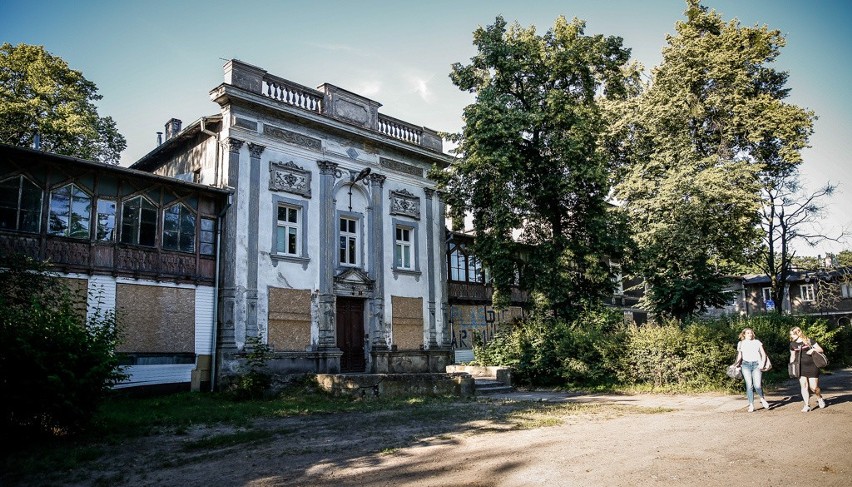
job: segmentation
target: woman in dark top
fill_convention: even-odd
[[[802,397],[804,402],[804,406],[801,412],[807,412],[811,409],[809,404],[810,398],[809,393],[812,389],[816,397],[819,408],[825,408],[825,401],[823,400],[819,386],[820,369],[816,366],[811,355],[816,351],[822,353],[824,352],[820,345],[816,342],[808,338],[799,327],[795,327],[790,330],[790,363],[800,360],[800,375],[799,379]]]

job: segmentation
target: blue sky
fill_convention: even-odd
[[[63,59],[97,85],[103,98],[99,103],[100,114],[112,116],[129,143],[121,164],[128,165],[155,147],[157,133],[172,116],[187,123],[217,112],[217,106],[209,100],[208,91],[222,82],[224,61],[233,57],[263,68],[273,74],[312,87],[328,82],[383,103],[380,112],[443,132],[460,130],[462,108],[473,99],[453,86],[448,76],[452,62],[467,62],[474,53],[471,34],[477,26],[492,24],[497,14],[524,26],[535,25],[543,34],[558,15],[585,19],[588,34],[618,35],[648,69],[660,62],[666,34],[673,33],[675,22],[683,19],[683,0],[600,0],[572,1],[433,0],[416,2],[378,0],[256,1],[66,1],[0,0],[0,42],[39,44]],[[813,189],[829,181],[840,185],[822,226],[836,232],[841,226],[852,228],[852,169],[848,160],[852,149],[852,99],[848,86],[852,79],[852,68],[847,51],[852,42],[852,2],[845,0],[705,0],[703,4],[720,12],[725,20],[736,18],[744,25],[767,25],[784,33],[788,42],[775,66],[789,72],[790,102],[814,110],[818,116],[810,147],[804,153],[803,179]],[[852,247],[852,243],[800,249],[800,253],[812,255]]]

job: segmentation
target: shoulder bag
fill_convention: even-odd
[[[768,355],[767,353],[765,356],[765,361],[761,370],[763,373],[772,369],[772,364]]]
[[[789,377],[794,378],[800,378],[801,350],[796,352],[796,359],[792,362],[788,363],[788,373]]]
[[[737,364],[733,364],[728,366],[726,373],[731,379],[739,380],[743,378],[742,373],[741,367],[736,365]]]
[[[824,353],[813,351],[811,355],[815,365],[819,368],[823,368],[827,367],[828,363],[827,358]]]

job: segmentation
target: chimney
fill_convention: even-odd
[[[180,132],[181,130],[182,121],[178,119],[172,117],[165,125],[165,141],[169,140]]]
[[[163,132],[158,132],[160,131],[156,132],[157,136],[157,146],[159,146],[162,144],[163,140],[162,135],[163,137]]]

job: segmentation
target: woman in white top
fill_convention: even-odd
[[[756,391],[759,396],[763,408],[768,410],[770,406],[765,399],[762,387],[762,370],[766,367],[767,356],[762,344],[755,336],[754,331],[750,328],[744,328],[739,336],[740,341],[737,346],[738,353],[736,363],[741,363],[742,373],[745,383],[746,392],[749,404],[748,408],[748,412],[754,412],[754,392]]]

